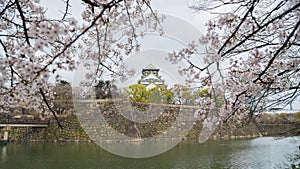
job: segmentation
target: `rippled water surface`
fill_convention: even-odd
[[[208,141],[202,144],[192,141],[186,141],[181,143],[174,148],[167,152],[158,156],[144,159],[131,159],[117,156],[109,153],[92,143],[41,143],[19,144],[9,144],[5,146],[0,146],[0,169],[191,169],[199,169],[246,168],[260,169],[277,168],[282,168],[290,163],[288,158],[299,151],[298,147],[300,144],[300,137],[277,138],[271,137],[261,137],[263,138],[236,140],[222,140]]]

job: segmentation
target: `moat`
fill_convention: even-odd
[[[276,137],[264,137],[249,139],[219,140],[210,140],[202,144],[200,144],[195,141],[184,141],[169,151],[158,156],[141,159],[133,159],[120,157],[112,154],[102,149],[94,143],[12,143],[0,147],[0,169],[65,169],[126,169],[183,169],[187,168],[196,169],[201,169],[244,168],[266,169],[277,168],[285,168],[291,165],[290,159],[299,152],[300,136],[297,137],[286,137],[282,138]]]

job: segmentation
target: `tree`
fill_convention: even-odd
[[[274,1],[269,0],[263,1],[254,0],[238,1],[231,1],[215,0],[201,1],[195,0],[190,4],[190,8],[196,11],[205,11],[215,16],[206,23],[207,29],[205,34],[198,39],[200,43],[192,42],[186,48],[179,51],[175,51],[169,55],[169,60],[173,62],[181,60],[186,60],[189,64],[189,68],[184,68],[183,72],[194,72],[188,76],[193,77],[191,80],[197,83],[199,88],[210,87],[212,96],[223,95],[224,104],[216,106],[211,106],[212,109],[219,108],[218,115],[220,122],[225,122],[230,118],[237,115],[239,120],[243,119],[248,123],[253,115],[264,111],[268,108],[278,105],[287,105],[300,95],[299,89],[300,87],[299,68],[300,62],[299,49],[300,31],[299,26],[300,2],[295,0],[288,1],[284,0]],[[190,58],[202,53],[199,49],[199,45],[205,45],[206,49],[204,59],[204,67],[192,62]],[[219,77],[217,81],[215,77]],[[246,116],[249,120],[245,120]]]
[[[203,89],[199,89],[195,91],[197,92],[195,92],[197,97],[200,98],[207,97],[211,97],[210,94],[209,88],[205,88]]]
[[[172,89],[172,91],[174,94],[175,103],[190,105],[190,104],[194,104],[194,102],[196,98],[196,96],[191,89],[190,89],[186,86],[178,84],[175,84]]]
[[[73,107],[72,88],[69,82],[62,80],[60,83],[55,86],[53,90],[54,92],[54,97],[52,101],[51,101],[53,104],[53,110],[59,115],[71,114],[74,108]]]
[[[147,89],[145,85],[139,84],[133,84],[126,88],[125,89],[125,93],[129,95],[129,97],[132,102],[151,103],[165,103],[163,104],[169,103],[173,103],[173,94],[170,90],[163,86],[157,86],[153,88],[149,89]]]
[[[149,102],[151,103],[155,103],[170,104],[174,102],[174,95],[170,89],[168,89],[164,86],[156,86],[155,88],[151,88],[149,91]]]
[[[136,102],[149,103],[149,91],[145,88],[147,87],[141,84],[134,84],[132,85],[127,88],[125,88],[125,93],[129,95],[131,101]]]
[[[95,86],[101,78],[105,71],[109,71],[113,77],[131,75],[132,71],[123,66],[124,56],[136,51],[140,48],[138,37],[143,35],[145,31],[152,31],[163,32],[159,24],[163,21],[151,8],[150,0],[101,0],[97,1],[87,0],[82,0],[82,22],[78,22],[69,11],[71,7],[70,1],[65,0],[65,10],[59,19],[50,18],[46,15],[45,8],[37,1],[6,0],[2,3],[0,11],[0,45],[2,52],[0,56],[0,111],[8,111],[12,107],[17,107],[21,104],[26,108],[39,109],[41,103],[55,114],[47,100],[53,98],[53,91],[50,87],[49,77],[54,75],[59,83],[60,79],[57,70],[74,70],[76,66],[75,61],[78,57],[81,63],[90,71],[86,74],[86,80],[81,83],[82,86]],[[190,66],[184,70],[192,70],[190,76],[199,89],[210,88],[210,97],[202,98],[199,105],[207,105],[205,109],[219,109],[218,113],[219,121],[225,122],[230,118],[237,115],[239,119],[251,118],[255,113],[261,112],[267,108],[280,104],[288,104],[299,95],[300,80],[299,75],[300,66],[299,51],[300,22],[299,15],[300,2],[296,0],[262,1],[254,0],[238,1],[210,0],[202,1],[194,0],[195,4],[190,4],[192,10],[209,12],[216,17],[207,22],[207,30],[203,37],[200,37],[200,44],[192,41],[187,48],[170,54],[168,59],[174,63],[179,60],[186,60]],[[193,63],[191,58],[201,53],[206,53],[203,66]],[[206,45],[206,51],[199,51],[197,45]],[[121,71],[116,71],[114,67],[123,67]],[[217,81],[214,77],[219,77]],[[222,100],[222,104],[217,101]]]
[[[208,98],[212,98],[212,96],[210,93],[210,89],[208,88],[199,89],[197,88],[193,88],[183,85],[178,84],[174,84],[171,90],[174,94],[174,98],[175,102],[179,104],[194,105],[198,105],[203,107],[207,107],[205,106],[203,106],[201,100],[205,100]],[[222,98],[217,98],[220,99]]]
[[[95,87],[96,99],[101,99],[112,98],[112,94],[113,92],[116,93],[117,88],[114,84],[113,86],[110,81],[106,81],[100,80],[98,84]]]
[[[61,13],[61,17],[51,18],[46,15],[46,7],[41,5],[38,0],[32,1],[10,0],[6,0],[1,3],[0,14],[0,46],[1,50],[0,57],[0,111],[9,111],[10,107],[15,107],[22,103],[25,108],[31,108],[38,109],[41,103],[55,114],[48,101],[53,98],[53,91],[50,87],[49,76],[55,76],[58,84],[61,78],[57,73],[58,70],[65,70],[70,71],[74,70],[76,66],[75,61],[77,57],[85,67],[92,70],[86,75],[86,81],[81,83],[84,85],[94,86],[105,70],[109,71],[114,75],[119,75],[126,74],[126,71],[115,72],[113,68],[123,64],[123,54],[127,55],[139,49],[137,38],[142,34],[138,29],[154,30],[158,28],[160,19],[153,11],[148,0],[135,1],[127,0],[102,0],[98,1],[86,0],[82,0],[82,21],[79,23],[69,11],[72,5],[69,0],[64,1],[66,10]],[[90,68],[92,62],[94,67]]]

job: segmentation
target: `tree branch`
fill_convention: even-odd
[[[245,43],[248,39],[256,34],[261,30],[269,25],[278,19],[281,19],[282,18],[289,13],[294,10],[300,7],[300,3],[299,3],[295,5],[281,14],[274,18],[270,20],[266,23],[248,35],[242,40],[234,46],[228,50],[226,51],[222,54],[221,53],[221,57],[223,57],[241,45]]]
[[[92,0],[81,0],[87,4],[91,5],[93,7],[99,7],[99,4],[96,3],[91,1]]]
[[[20,4],[18,0],[15,0],[17,7],[18,11],[19,11],[23,26],[24,31],[25,39],[28,45],[30,45],[29,37],[27,32],[26,21],[22,10]]]
[[[276,52],[268,63],[268,64],[262,72],[258,75],[257,79],[254,80],[254,83],[258,81],[257,80],[261,79],[262,75],[263,76],[273,63],[275,59],[280,53],[288,44],[288,43],[296,31],[297,31],[300,24],[300,20],[298,20],[298,21],[294,28],[285,41],[282,45]]]
[[[64,128],[62,126],[56,115],[56,113],[49,104],[45,95],[42,89],[40,88],[39,90],[42,96],[43,100],[48,108],[50,110],[54,117],[57,122],[58,126],[62,129]]]
[[[66,6],[64,14],[62,18],[62,20],[65,20],[66,16],[67,16],[70,4],[69,5],[69,0],[66,1]]]
[[[14,84],[13,80],[14,78],[13,77],[14,73],[14,69],[13,69],[12,65],[9,65],[11,72],[11,77],[10,86],[13,87],[13,82]],[[8,52],[6,47],[4,43],[3,43],[1,39],[0,38],[0,43],[4,51],[7,58],[9,58]]]
[[[6,6],[0,13],[0,17],[4,14],[6,10],[13,6],[15,3],[16,2],[12,2],[11,4],[6,5]]]
[[[217,53],[220,54],[221,52],[229,42],[235,35],[237,33],[241,26],[244,22],[248,16],[250,12],[251,14],[254,9],[254,6],[256,1],[255,1],[253,2],[252,3],[252,4],[250,8],[246,13],[240,22],[237,26],[234,31],[227,39],[223,44]]]
[[[115,5],[119,3],[124,0],[119,0],[117,1],[113,0],[107,4],[103,5],[103,8],[98,16],[96,16],[89,26],[86,28],[70,42],[71,43],[66,44],[62,50],[54,56],[53,56],[52,60],[48,62],[48,64],[43,67],[38,73],[45,71],[49,65],[50,65],[60,56],[69,48],[82,36],[95,25],[98,20],[99,19],[101,18],[105,11],[105,10],[109,9]]]

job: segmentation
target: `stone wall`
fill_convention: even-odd
[[[57,123],[53,118],[50,122],[49,126],[46,128],[30,128],[25,127],[17,128],[12,128],[12,130],[10,133],[10,141],[13,142],[33,142],[37,141],[38,142],[42,141],[45,142],[66,141],[90,141],[90,140],[89,136],[85,133],[76,117],[77,116],[70,116],[66,117],[60,117],[59,119],[64,129],[60,129],[57,124]]]
[[[188,126],[193,119],[194,112],[198,109],[194,106],[188,106],[152,104],[133,104],[134,109],[132,113],[143,116],[140,112],[147,113],[147,118],[152,118],[154,119],[147,123],[141,123],[133,122],[124,117],[124,112],[125,112],[131,109],[130,103],[122,102],[117,103],[110,101],[92,102],[88,104],[84,103],[78,103],[75,105],[77,110],[76,115],[64,117],[60,117],[59,119],[64,129],[59,129],[55,120],[51,120],[50,125],[46,128],[14,128],[10,135],[10,141],[20,142],[29,141],[92,141],[88,135],[99,136],[99,138],[91,138],[94,139],[115,139],[117,136],[110,130],[106,130],[107,127],[112,127],[115,131],[134,138],[149,138],[161,134],[166,138],[176,138],[184,134],[187,129],[191,131],[186,135],[185,139],[198,139],[200,133],[202,129],[202,123],[198,121],[194,121],[193,125]],[[230,122],[217,128],[214,133],[210,138],[212,139],[223,138],[245,138],[258,137],[263,134],[270,135],[278,135],[284,133],[286,130],[286,126],[279,127],[276,125],[262,126],[265,133],[260,133],[257,127],[251,123],[249,125],[242,128],[238,128]],[[171,129],[167,135],[163,135],[166,129]],[[104,118],[106,123],[101,122],[100,117]]]

